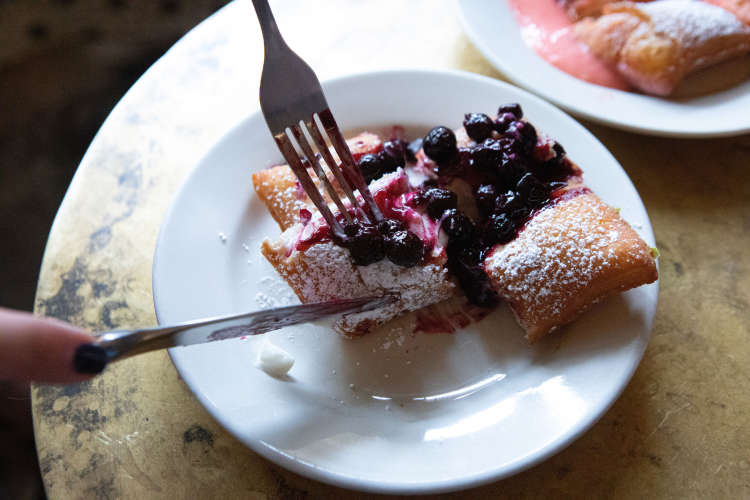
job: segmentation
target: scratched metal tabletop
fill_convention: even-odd
[[[661,254],[661,291],[652,340],[631,383],[605,416],[570,447],[537,466],[508,479],[473,490],[452,494],[456,498],[532,498],[553,496],[571,498],[750,497],[750,341],[750,177],[747,173],[750,136],[708,140],[678,140],[640,136],[583,122],[618,159],[633,180],[649,212]],[[83,160],[61,206],[50,235],[39,280],[35,310],[98,331],[128,326],[156,324],[151,287],[151,270],[157,232],[172,195],[193,165],[222,135],[257,106],[257,92],[262,61],[262,43],[250,2],[238,0],[215,14],[182,39],[133,86],[106,120]],[[209,416],[180,378],[164,351],[119,362],[89,384],[33,387],[33,414],[41,469],[49,498],[366,498],[370,496],[308,480],[267,462],[234,439]],[[389,68],[462,69],[502,79],[463,35],[453,3],[428,0],[401,2],[331,0],[324,3],[289,0],[273,4],[279,24],[289,42],[323,79],[347,73]],[[304,33],[311,25],[321,26],[313,38]]]

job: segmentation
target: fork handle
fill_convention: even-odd
[[[286,47],[286,43],[279,30],[268,2],[268,0],[252,0],[261,29],[263,38],[266,57],[281,48]]]

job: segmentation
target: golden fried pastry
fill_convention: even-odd
[[[454,294],[455,284],[449,279],[444,250],[435,243],[430,255],[417,265],[407,267],[395,264],[387,259],[361,266],[354,263],[347,249],[332,242],[325,223],[318,214],[306,224],[298,223],[290,227],[275,241],[265,240],[262,245],[261,252],[287,282],[303,303],[381,294],[387,291],[397,291],[400,296],[399,301],[393,305],[373,311],[346,316],[334,326],[340,333],[350,336],[361,335],[397,316],[450,298]],[[408,184],[405,173],[401,170],[372,183],[371,190],[383,209],[385,200],[396,198],[408,190]],[[425,239],[436,238],[437,227],[433,223],[430,235],[422,235]],[[282,218],[286,220],[291,218],[289,213]],[[387,197],[380,195],[387,190]]]
[[[345,236],[333,236],[325,221],[298,189],[288,167],[275,167],[253,175],[256,191],[284,230],[279,238],[263,241],[261,252],[304,303],[376,294],[387,290],[400,292],[400,302],[383,309],[348,316],[337,323],[336,330],[347,335],[360,335],[401,314],[431,305],[461,292],[473,306],[492,308],[502,299],[509,303],[530,342],[536,341],[554,329],[569,322],[590,305],[612,293],[652,282],[657,278],[655,261],[649,248],[620,216],[581,184],[582,170],[570,161],[561,145],[537,133],[516,103],[500,107],[496,119],[480,113],[466,114],[463,127],[455,132],[443,127],[433,127],[409,162],[403,141],[391,140],[382,147],[379,139],[364,142],[379,145],[373,159],[383,168],[368,186],[385,219],[376,225],[360,219],[345,224]]]
[[[571,19],[578,20],[585,17],[600,16],[605,5],[617,2],[618,0],[560,0],[563,6]],[[649,0],[634,0],[637,1],[651,1]]]
[[[592,193],[585,190],[576,196],[559,202],[543,210],[529,221],[516,239],[507,244],[496,247],[485,260],[485,269],[500,296],[509,303],[519,323],[523,327],[530,342],[535,342],[554,329],[572,321],[593,304],[610,294],[653,282],[657,279],[655,260],[649,247],[619,215]]]
[[[252,180],[256,193],[266,206],[271,215],[283,231],[300,221],[300,209],[306,209],[312,212],[315,208],[313,203],[306,194],[288,165],[278,165],[252,174]],[[364,131],[346,142],[349,147],[355,162],[364,155],[378,152],[382,147],[382,141],[378,135]],[[316,176],[312,173],[311,177],[330,204],[329,199]],[[338,184],[332,176],[330,181],[333,186],[337,188]]]
[[[734,14],[739,19],[746,24],[750,24],[750,0],[703,0],[707,2],[723,8]]]
[[[669,95],[686,76],[693,72],[750,52],[750,28],[725,9],[699,1],[687,0],[661,0],[648,3],[620,2],[604,6],[604,15],[595,19],[587,18],[575,24],[576,36],[585,43],[595,55],[611,65],[634,87],[647,93],[664,96]]]

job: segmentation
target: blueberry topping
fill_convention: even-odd
[[[510,217],[512,221],[516,227],[520,226],[525,223],[530,215],[530,209],[527,207],[520,207],[522,208],[515,209],[510,212]]]
[[[346,248],[348,248],[355,264],[361,266],[365,266],[382,260],[385,256],[385,251],[383,238],[374,225],[360,222],[344,223],[344,231],[347,237],[343,243]]]
[[[359,233],[362,228],[358,221],[354,220],[356,221],[350,223],[348,222],[343,224],[344,233],[348,237],[355,237]]]
[[[552,147],[552,148],[555,153],[557,158],[561,160],[566,154],[565,150],[562,145],[558,144],[560,143],[555,142]]]
[[[505,133],[511,125],[516,119],[514,115],[510,113],[505,113],[503,114],[499,114],[494,123],[494,128],[497,132],[501,133]]]
[[[508,155],[516,155],[520,158],[524,153],[523,147],[519,139],[518,140],[519,133],[514,131],[513,133],[510,133],[500,138],[499,140],[502,150]],[[515,124],[521,122],[513,122],[512,124],[514,128]]]
[[[407,160],[412,163],[416,162],[416,155],[418,151],[422,148],[422,144],[423,142],[422,138],[419,138],[409,143],[405,151],[405,155]]]
[[[432,178],[429,178],[424,180],[420,186],[420,188],[424,191],[428,190],[430,188],[439,186],[438,185],[438,183],[436,179]]]
[[[491,307],[497,304],[499,300],[497,295],[492,287],[486,274],[479,263],[478,253],[475,249],[451,247],[449,246],[448,252],[449,256],[448,265],[449,269],[456,277],[460,286],[471,303],[483,307]]]
[[[483,141],[491,136],[494,126],[492,119],[484,113],[471,113],[465,115],[463,125],[469,137],[478,143]]]
[[[445,162],[456,156],[457,152],[457,144],[455,135],[452,130],[442,126],[439,126],[432,129],[423,139],[423,148],[426,155],[431,159],[437,163]]]
[[[467,172],[469,168],[473,167],[473,156],[474,156],[472,148],[462,148],[464,147],[458,149],[459,167],[460,172]]]
[[[483,217],[490,215],[494,209],[496,204],[497,194],[496,188],[490,184],[484,184],[479,186],[475,194],[475,198],[480,215]]]
[[[493,139],[488,139],[483,142],[474,148],[473,159],[473,164],[478,168],[487,172],[494,172],[501,163],[503,154],[502,144],[498,141]]]
[[[512,240],[515,236],[515,230],[516,228],[513,220],[505,213],[501,212],[492,214],[488,220],[485,229],[486,244],[491,246],[497,243],[506,243]]]
[[[511,213],[515,210],[524,207],[524,202],[521,196],[513,190],[509,190],[498,197],[495,206],[496,210],[507,213]]]
[[[383,153],[392,159],[396,166],[404,166],[405,164],[407,145],[400,139],[392,139],[383,143]]]
[[[411,232],[406,230],[398,230],[384,238],[385,254],[392,263],[405,267],[412,267],[422,261],[424,254],[424,245],[421,239]]]
[[[395,171],[398,166],[403,166],[403,161],[399,163],[390,155],[384,151],[382,151],[377,154],[377,156],[380,162],[380,175],[391,172]]]
[[[498,179],[503,187],[507,189],[514,188],[518,181],[527,171],[526,166],[518,153],[503,153],[501,163],[496,172],[498,176]]]
[[[565,187],[568,184],[565,182],[554,181],[548,183],[547,186],[548,187],[550,192],[552,192]]]
[[[364,154],[359,161],[359,167],[365,182],[368,183],[382,175],[382,160],[378,155],[372,154]]]
[[[450,209],[457,207],[457,198],[456,194],[449,190],[440,188],[430,188],[423,194],[427,202],[427,213],[434,219],[439,219],[444,211]]]
[[[383,219],[378,225],[378,230],[383,236],[387,236],[397,231],[405,229],[404,224],[400,221],[396,219]]]
[[[519,141],[525,153],[529,153],[532,152],[537,143],[538,137],[536,130],[530,123],[522,121],[514,121],[509,127],[506,133],[510,135]]]
[[[433,220],[440,220],[440,228],[447,236],[448,267],[471,303],[483,306],[494,306],[499,299],[482,266],[482,261],[495,245],[508,243],[513,240],[534,211],[548,203],[554,192],[564,188],[571,176],[580,173],[567,157],[565,149],[555,141],[539,145],[537,130],[524,119],[521,105],[510,104],[500,107],[495,121],[483,113],[469,113],[464,116],[463,126],[472,141],[470,146],[458,148],[455,134],[447,127],[435,127],[422,139],[407,143],[397,138],[384,142],[382,151],[377,154],[364,155],[359,163],[363,175],[368,182],[409,162],[414,164],[419,150],[436,163],[435,171],[409,199],[409,205],[427,213]],[[356,265],[368,265],[386,257],[395,264],[410,267],[423,261],[428,250],[424,242],[397,219],[385,219],[375,226],[359,222],[344,225],[346,236],[333,237],[337,243],[349,249]],[[448,185],[453,178],[463,178],[475,189],[474,198],[480,215],[477,223],[457,209],[458,202],[456,193],[439,186]]]
[[[517,182],[517,191],[525,197],[529,204],[535,207],[540,205],[547,201],[549,196],[549,192],[547,186],[540,181],[532,173],[527,173]]]
[[[520,104],[516,103],[510,103],[503,106],[499,107],[498,112],[498,116],[508,113],[514,116],[517,120],[523,118],[523,112]]]
[[[455,242],[464,241],[469,242],[474,238],[475,230],[473,223],[468,217],[456,209],[449,209],[444,212],[441,227],[446,233],[451,241]]]

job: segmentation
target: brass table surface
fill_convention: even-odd
[[[584,122],[622,164],[637,188],[649,213],[661,254],[660,298],[651,342],[630,384],[604,417],[571,446],[544,462],[513,477],[451,496],[458,498],[512,498],[554,496],[577,498],[709,497],[750,498],[750,248],[750,136],[705,140],[680,140],[640,136]],[[42,267],[35,312],[62,318],[95,331],[156,323],[151,288],[151,267],[158,229],[173,194],[197,159],[236,123],[257,108],[257,92],[263,48],[249,1],[237,0],[206,21],[180,41],[138,81],[106,120],[81,164],[61,206],[50,235]],[[49,498],[363,498],[371,496],[322,484],[285,471],[254,454],[221,428],[194,398],[163,351],[117,363],[89,384],[33,387],[33,414],[41,469]],[[455,5],[427,0],[398,2],[332,0],[323,4],[291,0],[273,4],[282,33],[323,79],[340,74],[389,68],[462,69],[502,79],[462,34]],[[305,30],[322,25],[312,37]]]

